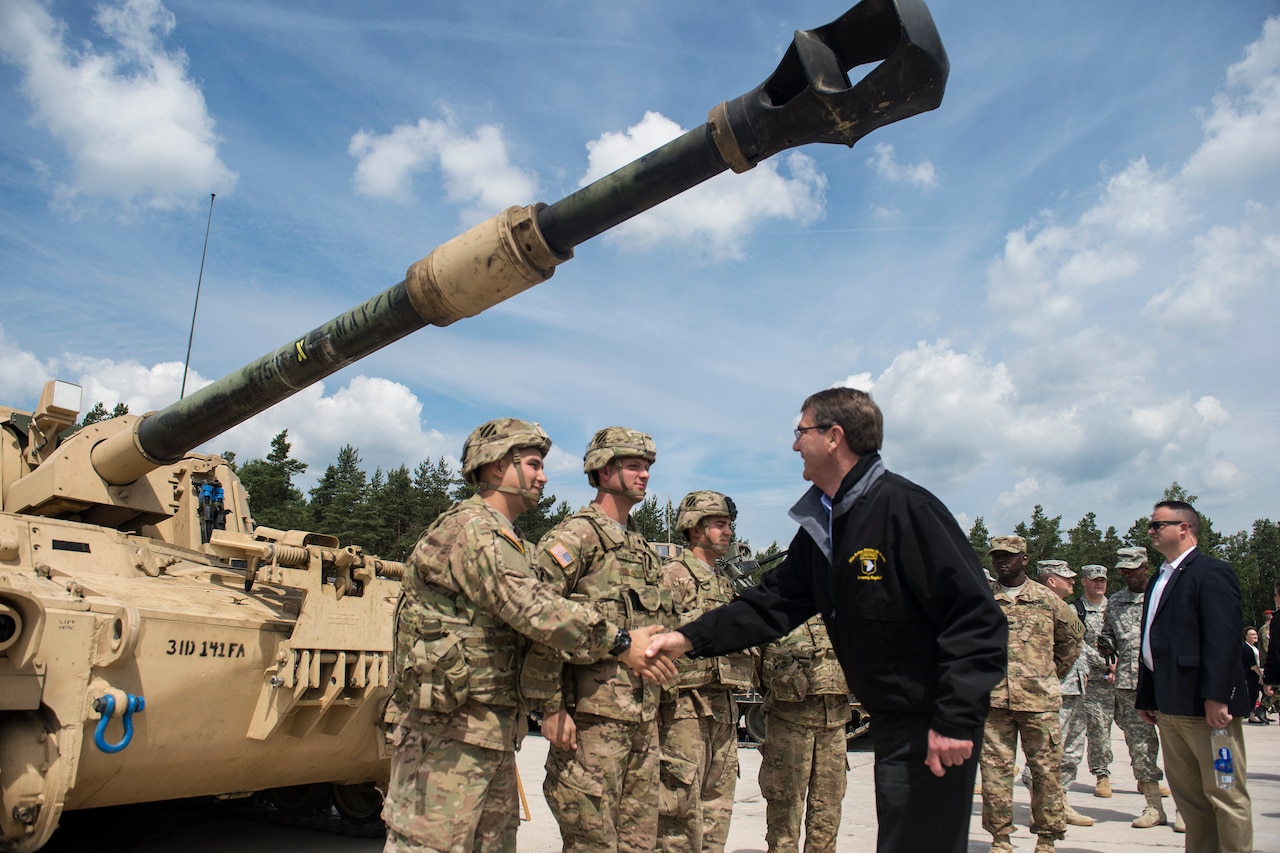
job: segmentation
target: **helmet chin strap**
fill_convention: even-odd
[[[647,491],[645,488],[633,489],[614,489],[603,485],[603,479],[597,471],[597,481],[602,484],[596,488],[605,493],[616,496],[625,497],[637,502],[641,501],[645,498]],[[625,486],[624,468],[614,462],[613,464],[617,472],[620,485]]]
[[[703,547],[718,557],[723,557],[727,555],[729,551],[729,542],[722,545],[713,544],[708,523],[705,518],[699,524],[703,534]]]
[[[519,487],[509,486],[501,484],[492,484],[478,480],[476,486],[477,490],[489,490],[517,496],[522,499],[524,511],[535,508],[541,500],[541,494],[529,488],[524,475],[519,452],[521,448],[511,448],[511,463],[515,468],[519,482]]]

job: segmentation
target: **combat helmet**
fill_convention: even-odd
[[[715,491],[703,490],[689,493],[681,500],[676,521],[676,531],[685,535],[686,540],[690,539],[688,531],[696,527],[709,516],[726,516],[732,521],[736,520],[737,514],[736,505],[730,497]],[[727,545],[723,550],[727,553]]]
[[[552,441],[542,428],[536,423],[515,418],[500,418],[485,423],[473,430],[464,443],[462,451],[462,475],[464,480],[477,488],[516,494],[523,498],[530,509],[540,500],[540,494],[528,488],[525,482],[523,469],[518,464],[519,450],[529,447],[538,449],[544,457],[552,446]],[[520,479],[520,488],[516,488],[482,482],[479,473],[484,466],[501,459],[507,455],[511,455]]]
[[[614,426],[601,429],[594,435],[585,452],[583,469],[592,485],[602,489],[596,472],[616,459],[636,457],[643,458],[651,464],[656,460],[656,448],[652,437],[648,434],[627,428]],[[617,490],[603,489],[607,492],[620,494],[641,500],[644,496],[643,490]]]

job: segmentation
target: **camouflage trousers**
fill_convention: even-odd
[[[842,803],[847,787],[848,766],[844,726],[821,728],[794,723],[777,716],[766,714],[766,739],[760,748],[761,764],[758,778],[761,791],[767,802],[766,815],[767,825],[766,838],[768,853],[798,853],[802,814],[804,818],[806,853],[834,853],[841,819]]]
[[[1113,757],[1111,745],[1111,730],[1115,714],[1116,702],[1116,689],[1113,684],[1100,677],[1089,682],[1085,695],[1085,713],[1087,729],[1088,765],[1090,773],[1096,777],[1109,776],[1109,770]],[[1081,756],[1077,755],[1077,765]]]
[[[1065,834],[1065,803],[1060,775],[1062,747],[1060,719],[1057,711],[1031,712],[992,708],[986,722],[980,762],[983,800],[982,825],[994,838],[1007,840],[1013,829],[1013,812],[1012,801],[1017,742],[1021,740],[1032,779],[1031,814],[1031,831],[1040,836],[1061,839]]]
[[[1084,695],[1063,695],[1059,717],[1063,743],[1063,750],[1060,773],[1061,788],[1065,792],[1077,776],[1077,769],[1084,756],[1087,737],[1087,721]]]
[[[1123,732],[1130,756],[1134,775],[1140,787],[1144,782],[1158,782],[1165,776],[1158,763],[1160,742],[1157,727],[1142,719],[1136,707],[1136,691],[1117,688],[1115,692],[1114,714],[1116,722]]]
[[[519,817],[515,753],[484,748],[401,724],[392,729],[392,765],[382,815],[388,829],[384,853],[515,853]]]
[[[578,746],[577,752],[549,748],[543,789],[548,806],[559,824],[565,853],[654,853],[657,845],[659,782],[658,721],[626,722],[583,713],[574,715]]]
[[[660,731],[661,759],[658,835],[658,849],[667,853],[721,853],[724,849],[732,814],[738,769],[736,720],[719,720],[711,716],[669,719],[675,708],[675,702],[662,706]]]

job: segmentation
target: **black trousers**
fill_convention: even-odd
[[[981,733],[976,735],[971,756],[963,765],[947,768],[943,777],[936,777],[924,763],[928,748],[928,733],[931,717],[927,715],[878,715],[873,712],[870,731],[875,757],[874,771],[878,825],[877,853],[964,853],[967,849],[974,788],[981,749]]]

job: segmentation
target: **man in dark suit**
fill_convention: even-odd
[[[1200,516],[1189,504],[1179,501],[1163,501],[1155,505],[1148,530],[1154,546],[1167,560],[1147,587],[1136,703],[1144,719],[1158,725],[1170,790],[1187,827],[1186,851],[1249,853],[1253,850],[1251,804],[1246,785],[1246,761],[1242,719],[1250,711],[1243,669],[1238,663],[1243,625],[1239,584],[1232,566],[1197,550]],[[1216,785],[1210,736],[1216,728],[1229,732],[1234,763],[1234,786],[1225,790]]]

